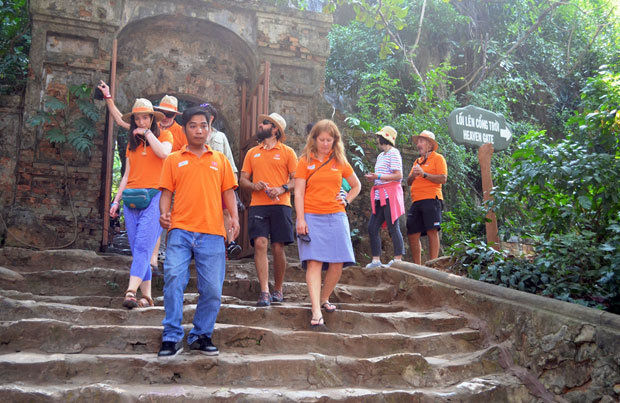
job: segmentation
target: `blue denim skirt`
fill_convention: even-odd
[[[355,265],[355,258],[351,241],[350,231],[348,219],[346,213],[340,212],[329,214],[315,214],[305,213],[304,215],[308,228],[309,242],[297,238],[299,257],[303,267],[305,268],[307,260],[313,260],[323,262],[323,270],[326,270],[328,263],[343,263],[344,267]]]

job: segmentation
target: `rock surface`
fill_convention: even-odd
[[[128,311],[122,308],[122,291],[128,280],[128,271],[121,258],[69,251],[46,254],[0,249],[0,256],[17,256],[20,263],[9,265],[25,279],[18,282],[0,280],[0,401],[134,401],[167,402],[175,398],[184,401],[327,401],[360,402],[392,401],[435,402],[538,402],[562,395],[577,398],[596,395],[597,391],[577,394],[584,381],[598,375],[613,385],[618,383],[612,372],[591,373],[589,365],[565,359],[572,351],[562,351],[563,341],[576,340],[586,361],[591,357],[593,341],[601,333],[582,325],[574,335],[572,326],[560,327],[539,341],[542,353],[536,367],[551,369],[540,378],[549,382],[542,388],[538,375],[514,364],[520,352],[488,330],[494,326],[437,293],[439,288],[399,269],[387,268],[369,270],[358,267],[346,268],[331,300],[339,310],[324,315],[328,331],[315,333],[308,328],[311,315],[304,272],[297,261],[289,261],[284,288],[285,302],[261,309],[255,306],[259,288],[252,259],[228,262],[223,299],[213,338],[221,353],[217,358],[191,354],[186,345],[184,353],[172,359],[158,359],[163,317],[162,278],[154,278],[155,307]],[[185,295],[184,328],[189,332],[197,301],[194,271]],[[571,376],[559,377],[553,369],[562,366]]]

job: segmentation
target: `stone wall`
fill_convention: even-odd
[[[13,203],[13,199],[15,192],[16,182],[17,152],[19,148],[19,143],[22,113],[22,97],[18,96],[6,96],[4,95],[0,97],[0,207],[2,210],[3,219],[8,219],[6,215]],[[0,225],[0,231],[4,231],[4,225]]]
[[[113,35],[109,26],[93,23],[95,18],[104,18],[109,7],[95,8],[95,15],[86,7],[75,2],[31,1],[30,5],[33,22],[29,80],[23,103],[23,115],[18,126],[12,125],[13,133],[3,132],[3,139],[18,135],[20,140],[11,151],[10,155],[15,164],[14,178],[16,185],[11,193],[11,204],[2,206],[12,237],[4,235],[6,244],[12,245],[24,243],[39,248],[57,247],[71,244],[78,247],[97,248],[101,239],[102,210],[101,185],[103,158],[103,137],[98,135],[94,140],[94,146],[90,155],[78,153],[66,145],[51,144],[45,139],[42,131],[23,124],[41,108],[47,95],[64,101],[70,84],[93,84],[96,78],[94,73],[107,69],[109,65],[109,52]],[[102,133],[103,125],[98,125],[97,132]]]
[[[581,306],[477,281],[409,263],[398,263],[395,268],[415,275],[404,275],[400,284],[407,297],[422,309],[435,306],[447,306],[468,312],[484,321],[478,324],[487,340],[504,345],[500,361],[505,370],[516,375],[540,401],[597,402],[606,403],[617,402],[620,397],[620,316]],[[420,288],[420,282],[428,286]]]
[[[208,101],[214,104],[240,166],[239,143],[241,97],[243,84],[253,90],[265,61],[271,62],[270,110],[280,112],[288,122],[288,141],[297,151],[303,146],[305,123],[320,119],[319,110],[326,107],[322,97],[325,62],[329,53],[327,34],[331,25],[331,17],[316,13],[289,10],[285,12],[257,1],[187,0],[168,2],[156,0],[91,0],[84,2],[65,0],[31,0],[30,5],[33,24],[29,83],[23,101],[23,110],[15,110],[22,100],[4,98],[0,106],[4,116],[0,122],[4,130],[0,144],[2,179],[1,212],[13,233],[38,248],[57,247],[71,243],[72,247],[100,249],[104,212],[105,155],[106,133],[102,119],[91,155],[78,154],[69,148],[50,144],[41,131],[22,125],[42,106],[46,96],[64,97],[71,84],[96,85],[101,78],[108,81],[114,39],[118,39],[117,104],[122,111],[128,110],[136,97],[159,98],[166,93],[191,102]],[[0,239],[8,245],[17,245],[17,241],[1,228]]]

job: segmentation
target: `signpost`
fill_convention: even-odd
[[[491,172],[491,159],[494,149],[499,151],[507,149],[512,137],[512,133],[503,116],[484,109],[469,105],[463,108],[458,108],[451,112],[448,119],[449,132],[454,143],[478,147],[478,155],[481,171],[483,194],[483,200],[488,201],[492,199],[490,193],[493,186]],[[490,210],[487,214],[486,232],[487,236],[487,243],[492,244],[495,249],[499,251],[499,242],[497,221],[494,213]]]
[[[458,108],[452,111],[448,119],[449,132],[451,137],[455,143],[465,145],[470,145],[478,147],[488,143],[492,144],[494,149],[498,151],[505,150],[508,146],[512,137],[512,133],[510,129],[507,125],[504,117],[500,114],[496,114],[487,110],[470,105],[463,108]]]

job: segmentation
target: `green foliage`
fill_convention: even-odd
[[[536,249],[536,255],[533,259],[522,257],[511,257],[495,250],[482,242],[465,242],[452,249],[456,261],[453,268],[474,279],[490,283],[595,308],[604,309],[613,313],[620,313],[620,219],[615,219],[606,229],[608,233],[607,241],[601,244],[597,242],[597,234],[587,231],[580,234],[572,233],[565,235],[553,234],[550,239],[539,242]]]
[[[44,108],[31,117],[27,123],[32,127],[42,126],[47,140],[52,144],[69,145],[79,152],[89,154],[93,145],[93,138],[96,133],[96,124],[100,117],[100,111],[92,100],[92,87],[83,84],[69,86],[69,90],[62,101],[55,97],[47,96],[44,103]]]
[[[620,198],[615,190],[620,186],[619,129],[618,106],[620,99],[620,74],[603,69],[598,75],[590,78],[583,94],[585,111],[576,115],[568,123],[574,130],[567,138],[556,142],[551,142],[544,132],[531,132],[519,140],[518,149],[513,154],[514,162],[511,169],[501,172],[499,185],[495,193],[494,207],[518,228],[524,228],[530,232],[540,233],[548,240],[552,234],[566,234],[572,232],[593,231],[601,242],[605,237],[605,230],[620,209]]]
[[[360,23],[354,22],[345,26],[333,25],[328,37],[330,41],[331,55],[327,62],[326,69],[326,91],[334,93],[344,97],[356,97],[361,85],[363,76],[368,73],[385,71],[397,74],[401,62],[397,59],[393,58],[382,59],[379,57],[381,40],[381,34],[374,29],[366,27]]]
[[[21,92],[25,87],[28,71],[29,53],[31,41],[31,33],[30,22],[28,14],[28,4],[27,0],[0,1],[0,94],[12,94]]]
[[[329,12],[333,12],[337,7],[345,5],[352,5],[356,15],[356,21],[363,24],[367,27],[385,31],[381,38],[380,50],[379,54],[381,58],[385,58],[394,51],[400,49],[400,46],[389,33],[387,29],[395,31],[401,31],[407,24],[407,18],[409,11],[409,5],[407,0],[384,0],[380,2],[370,1],[329,0],[325,6],[324,11]]]
[[[619,226],[620,200],[617,190],[620,186],[620,130],[618,108],[620,97],[620,74],[604,67],[599,74],[588,79],[582,95],[584,111],[570,119],[567,126],[573,130],[565,139],[553,141],[542,131],[533,131],[520,138],[511,168],[500,172],[500,181],[494,192],[495,201],[490,205],[502,220],[505,237],[513,233],[539,239],[535,258],[527,267],[527,274],[540,272],[553,279],[543,287],[537,286],[541,294],[590,306],[600,306],[617,313],[620,294]]]
[[[371,121],[376,122],[381,125],[391,121],[393,116],[397,114],[400,110],[399,101],[403,99],[403,92],[400,84],[400,80],[396,78],[390,78],[386,71],[381,70],[377,72],[368,72],[362,76],[362,87],[359,93],[359,97],[357,102],[358,112],[359,116],[372,117]]]
[[[389,123],[399,131],[398,148],[410,147],[409,137],[426,128],[434,132],[448,164],[448,183],[443,187],[447,209],[444,213],[443,242],[457,252],[471,277],[499,284],[614,311],[618,298],[618,214],[620,207],[616,190],[620,185],[620,100],[618,62],[620,43],[620,27],[609,3],[587,0],[575,3],[516,1],[495,3],[481,2],[337,0],[329,0],[326,11],[345,5],[354,10],[356,22],[339,28],[330,39],[332,47],[326,88],[351,101],[349,122],[369,132]],[[513,131],[513,143],[507,152],[494,154],[495,202],[481,207],[479,167],[475,151],[455,144],[448,138],[446,119],[454,107],[472,104],[504,115]],[[536,256],[530,259],[510,258],[479,243],[462,240],[483,238],[486,208],[495,209],[504,239],[516,234],[536,241]],[[363,153],[357,152],[360,164],[367,162]]]

